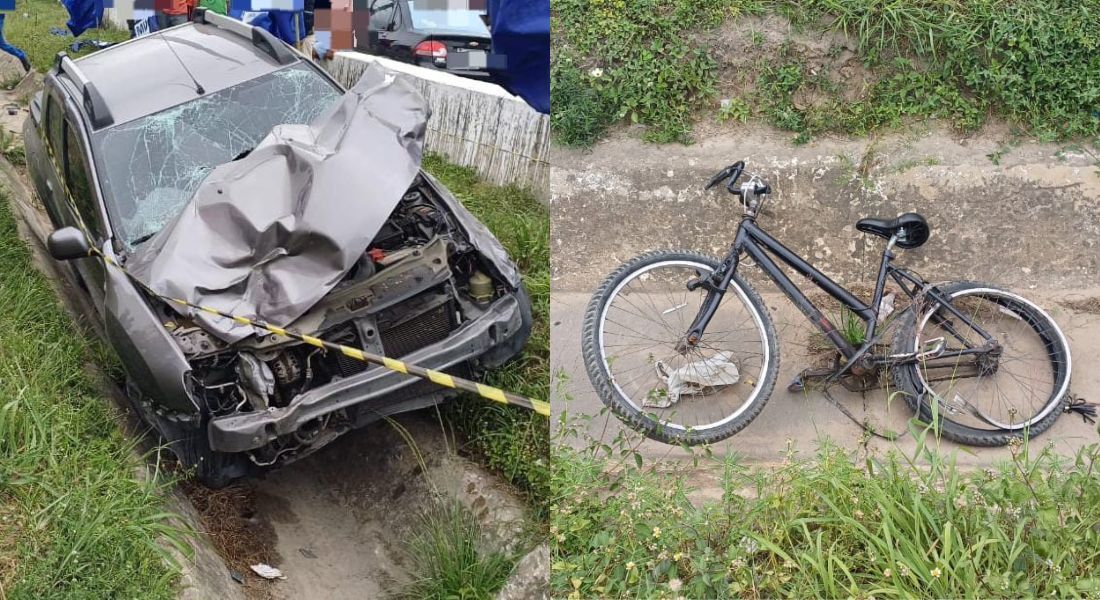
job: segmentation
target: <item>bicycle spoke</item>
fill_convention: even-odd
[[[738,291],[732,288],[722,300],[701,341],[694,346],[677,349],[702,306],[707,293],[706,289],[688,290],[687,282],[709,272],[685,264],[663,264],[630,276],[607,301],[601,317],[601,353],[612,384],[636,410],[673,428],[700,430],[726,421],[753,397],[765,378],[764,368],[766,364],[764,332]],[[649,407],[653,394],[670,394],[665,378],[677,372],[688,380],[677,401],[665,408]],[[727,360],[737,368],[738,383],[710,385],[707,373],[722,373],[714,369],[727,369],[720,360]],[[664,376],[658,373],[658,362],[662,365]]]
[[[957,406],[967,414],[953,413],[945,417],[975,429],[1001,431],[1005,427],[1015,430],[1029,423],[1048,406],[1055,391],[1055,374],[1066,366],[1065,362],[1051,354],[1053,328],[1010,297],[993,292],[979,292],[953,301],[954,306],[964,318],[960,318],[943,307],[935,309],[935,315],[926,319],[925,331],[920,331],[916,343],[919,348],[935,337],[950,336],[967,348],[988,347],[978,330],[986,332],[999,344],[1001,354],[983,368],[983,361],[991,360],[980,355],[923,361],[918,368],[930,390],[946,404]]]

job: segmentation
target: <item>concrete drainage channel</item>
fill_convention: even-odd
[[[402,545],[430,503],[456,501],[468,508],[482,526],[484,547],[516,555],[530,550],[531,539],[525,504],[508,485],[473,462],[456,455],[453,440],[434,411],[402,415],[392,422],[383,421],[346,435],[311,456],[274,472],[215,491],[194,483],[184,483],[175,489],[167,509],[180,515],[184,525],[204,534],[194,538],[192,557],[178,557],[183,567],[182,598],[338,599],[386,597],[408,581],[408,563]],[[72,302],[81,296],[64,291],[73,284],[47,255],[44,240],[51,228],[22,171],[0,157],[0,170],[23,234],[41,271],[53,282],[70,311],[78,315],[84,310]],[[501,594],[502,598],[545,597],[549,555],[544,543],[520,561]],[[250,572],[249,566],[261,562],[280,568],[286,579],[267,581]],[[119,425],[136,436],[144,434],[136,416],[123,408]],[[4,119],[0,125],[19,136],[26,109]],[[0,93],[6,103],[34,88],[32,79],[13,92]],[[121,390],[110,383],[104,392],[124,408]],[[145,451],[156,442],[145,439]]]
[[[440,423],[427,414],[413,414],[391,423],[381,422],[343,437],[316,454],[263,477],[213,492],[194,483],[183,488],[197,520],[196,527],[206,532],[226,563],[218,589],[237,586],[231,578],[243,576],[245,598],[346,598],[381,597],[407,583],[406,560],[400,543],[415,528],[425,506],[440,500],[457,499],[473,511],[487,533],[486,544],[511,551],[522,550],[525,506],[493,476],[471,462],[455,456]],[[265,563],[278,567],[287,579],[271,582],[261,581],[248,572],[250,564]],[[195,589],[195,598],[211,596],[206,581]],[[399,427],[405,430],[415,447],[405,441]]]

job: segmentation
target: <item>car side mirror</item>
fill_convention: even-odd
[[[54,231],[47,237],[47,247],[50,254],[54,259],[64,261],[88,257],[90,253],[90,247],[87,239],[83,233],[75,227],[69,226]]]

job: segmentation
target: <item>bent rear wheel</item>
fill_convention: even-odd
[[[604,404],[633,429],[661,442],[693,445],[713,442],[732,436],[746,426],[761,411],[775,384],[779,361],[776,334],[761,299],[747,283],[735,275],[715,315],[697,345],[686,349],[680,344],[708,294],[705,288],[687,289],[688,282],[712,273],[719,264],[713,259],[694,252],[656,251],[634,258],[617,269],[598,288],[587,307],[582,334],[582,352],[590,380]]]
[[[1034,437],[1049,428],[1063,411],[1067,401],[1071,369],[1069,348],[1064,335],[1050,316],[1035,304],[1015,294],[982,283],[958,282],[940,288],[951,300],[951,305],[967,319],[962,319],[938,302],[928,301],[921,311],[911,311],[895,337],[893,353],[908,354],[925,352],[936,346],[942,337],[944,349],[979,348],[987,342],[967,320],[990,335],[1000,347],[1000,355],[974,355],[949,358],[929,358],[895,368],[893,379],[911,407],[925,423],[937,421],[943,436],[956,442],[976,446],[999,446],[1027,436]]]

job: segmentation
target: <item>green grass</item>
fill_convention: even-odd
[[[173,528],[164,512],[162,495],[167,482],[147,481],[137,476],[146,467],[118,427],[96,377],[86,366],[101,361],[107,352],[74,327],[45,278],[33,267],[29,250],[19,236],[5,197],[0,212],[0,347],[0,516],[0,598],[175,598],[178,570],[166,552],[164,543],[181,545],[184,534]],[[57,51],[65,49],[74,39],[48,35],[50,26],[65,27],[68,12],[54,0],[18,0],[15,11],[7,14],[4,33],[8,41],[24,49],[37,70],[48,70]],[[22,149],[3,139],[0,150],[15,164],[22,162]],[[86,32],[82,38],[125,39],[124,31]]]
[[[489,373],[487,379],[489,383],[515,393],[543,400],[549,399],[549,305],[550,283],[549,218],[547,209],[529,192],[518,188],[495,186],[481,181],[472,169],[454,166],[436,155],[424,159],[424,168],[438,178],[495,234],[519,266],[533,305],[534,325],[530,341],[519,359]],[[544,512],[546,499],[549,495],[549,424],[547,418],[522,408],[501,405],[470,397],[449,405],[447,415],[469,442],[471,450],[490,467],[527,492],[539,512]]]
[[[33,66],[38,72],[46,72],[52,65],[57,53],[66,50],[72,57],[90,53],[87,49],[73,55],[68,46],[76,40],[95,39],[112,42],[122,41],[129,38],[129,33],[105,24],[103,28],[86,31],[79,38],[54,36],[49,33],[50,27],[58,27],[68,31],[65,25],[69,18],[68,12],[57,0],[17,0],[15,11],[7,13],[4,29],[4,35],[8,42],[24,50]]]
[[[692,110],[700,103],[712,97],[716,80],[715,61],[686,37],[684,31],[695,26],[714,25],[728,12],[728,5],[742,3],[717,0],[562,0],[553,2],[551,14],[554,43],[551,72],[551,126],[557,140],[570,145],[589,145],[601,136],[611,123],[623,119],[646,127],[645,138],[655,142],[688,141]]]
[[[396,597],[412,600],[479,600],[493,597],[506,581],[515,562],[503,554],[482,550],[484,534],[475,516],[463,505],[455,501],[440,501],[425,508],[415,530],[405,542],[405,551],[409,565],[410,582]]]
[[[163,483],[140,480],[137,474],[144,466],[133,453],[132,445],[119,430],[98,381],[84,366],[94,360],[96,353],[60,306],[46,279],[32,265],[30,252],[18,234],[6,197],[0,207],[0,328],[0,512],[7,517],[0,534],[0,598],[174,598],[177,573],[161,543],[182,541],[182,535],[170,526],[163,507]]]
[[[743,82],[719,118],[743,120],[748,106],[753,116],[795,133],[798,143],[825,132],[861,135],[917,118],[942,118],[962,130],[975,130],[995,115],[1042,139],[1096,138],[1100,132],[1100,14],[1094,3],[1064,0],[932,2],[919,0],[709,0],[699,4],[682,0],[563,0],[552,5],[555,43],[551,74],[555,139],[566,145],[590,145],[618,120],[644,125],[646,140],[687,142],[693,116],[710,107],[721,77]],[[810,65],[792,42],[736,73],[721,72],[698,35],[742,14],[778,13],[788,18],[796,29],[812,36],[831,29],[845,33],[855,43],[860,61],[873,74],[873,83],[853,99],[845,96],[824,65]],[[749,36],[745,44],[761,43],[760,36]]]
[[[554,503],[551,508],[552,590],[556,597],[647,598],[945,598],[1100,597],[1100,532],[1095,525],[1100,519],[1100,446],[1093,444],[1070,459],[1015,446],[1012,459],[995,468],[969,472],[957,466],[953,459],[921,446],[912,456],[892,452],[881,458],[824,444],[815,455],[804,459],[789,452],[781,466],[749,470],[730,457],[722,466],[722,499],[699,506],[689,503],[687,478],[629,464],[608,473],[604,459],[563,447],[555,449],[553,468]]]

